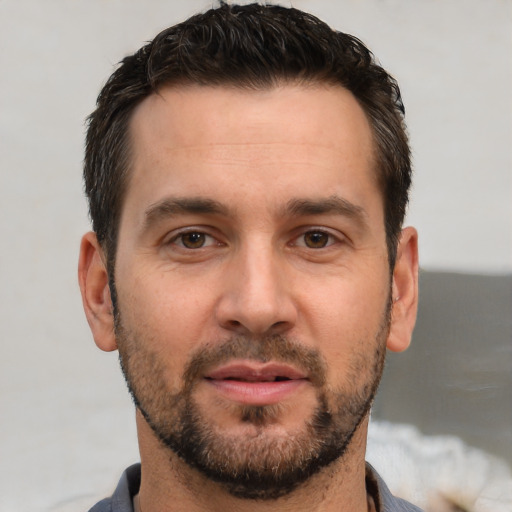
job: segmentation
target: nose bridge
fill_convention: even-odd
[[[270,245],[262,243],[252,251],[249,247],[245,252],[243,259],[243,263],[246,289],[242,291],[242,299],[246,300],[248,304],[254,303],[252,307],[264,307],[267,303],[269,308],[278,302],[280,292],[279,273],[277,268],[279,264],[277,256]]]
[[[224,294],[219,305],[219,320],[224,327],[253,334],[261,334],[289,329],[295,321],[295,310],[290,292],[286,284],[285,273],[285,262],[273,245],[266,237],[260,237],[242,246],[234,257]]]

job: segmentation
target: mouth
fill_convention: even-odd
[[[278,382],[290,380],[294,380],[284,376],[277,376],[275,377],[258,379],[260,378],[253,378],[249,377],[245,378],[232,377],[228,377],[224,380],[231,380],[245,382]]]
[[[309,382],[308,376],[303,372],[289,365],[277,363],[258,363],[251,361],[233,363],[214,369],[205,375],[206,382],[215,388],[215,390],[229,400],[242,404],[259,406],[276,404],[284,400],[293,394],[301,387]]]

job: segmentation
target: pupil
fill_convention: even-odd
[[[324,233],[320,232],[310,232],[305,235],[306,245],[311,248],[321,248],[325,247],[328,241],[328,235]]]
[[[197,248],[201,247],[204,243],[204,234],[200,233],[189,233],[183,236],[183,243],[186,247],[191,248]]]

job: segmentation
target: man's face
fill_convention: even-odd
[[[120,224],[115,274],[118,301],[116,333],[123,369],[141,412],[160,440],[192,466],[226,485],[234,495],[272,499],[342,455],[366,415],[382,371],[389,320],[390,281],[383,216],[383,202],[377,183],[370,125],[352,94],[339,87],[302,87],[288,85],[266,91],[245,91],[229,88],[169,87],[146,99],[136,110],[131,123],[132,169]]]

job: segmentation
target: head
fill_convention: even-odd
[[[338,85],[350,91],[364,110],[372,130],[374,146],[375,172],[383,198],[388,254],[390,269],[394,266],[397,244],[406,209],[411,178],[410,155],[403,117],[404,109],[397,83],[375,60],[372,54],[361,41],[350,35],[335,31],[315,17],[296,9],[272,5],[253,4],[244,6],[222,4],[219,8],[210,10],[165,30],[134,54],[125,58],[103,88],[98,98],[97,107],[89,118],[84,169],[85,188],[94,230],[107,256],[110,272],[114,267],[120,218],[125,194],[130,182],[131,144],[129,133],[129,123],[136,106],[166,85],[190,84],[233,87],[251,90],[266,90],[281,84],[325,84]]]
[[[382,372],[386,347],[400,351],[408,345],[416,311],[417,248],[415,230],[401,230],[410,177],[409,158],[398,87],[374,61],[369,51],[356,38],[335,32],[316,19],[300,11],[273,6],[222,6],[160,33],[154,41],[124,61],[105,86],[89,124],[85,176],[95,234],[85,235],[81,249],[80,280],[86,312],[97,344],[104,350],[119,349],[122,368],[138,409],[141,446],[157,446],[241,498],[273,499],[288,493],[349,453],[352,446],[364,447],[362,433]],[[143,443],[156,438],[157,445]]]

